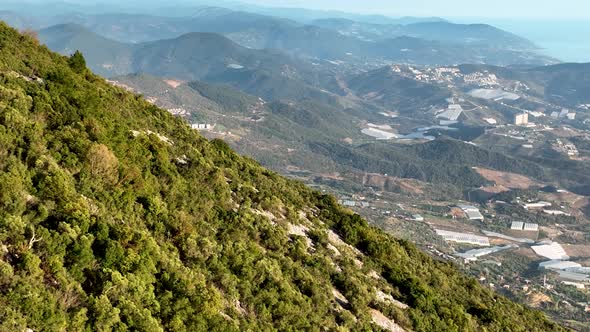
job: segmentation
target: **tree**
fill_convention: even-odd
[[[26,28],[21,31],[21,32],[23,35],[31,39],[34,43],[38,45],[39,43],[39,37],[38,32],[30,28]]]
[[[107,184],[113,185],[118,181],[119,175],[118,169],[119,163],[117,158],[109,149],[106,145],[100,144],[94,144],[89,150],[87,154],[87,165],[91,176],[95,179]]]
[[[86,69],[86,63],[85,59],[80,51],[76,51],[70,58],[68,62],[70,67],[73,71],[77,73],[81,73],[85,71]]]

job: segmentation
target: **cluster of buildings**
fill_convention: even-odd
[[[575,156],[579,155],[579,151],[575,145],[576,144],[574,144],[570,142],[565,142],[558,138],[555,141],[552,145],[553,148],[558,152],[566,154],[571,157],[575,157]]]
[[[186,109],[182,108],[171,108],[173,109],[168,109],[168,112],[172,114],[172,115],[179,116],[187,116],[190,114]]]
[[[495,86],[500,84],[496,75],[487,71],[483,71],[485,72],[477,72],[466,75],[464,75],[463,79],[466,84],[475,84],[480,85]]]
[[[151,96],[147,96],[145,99],[147,102],[153,105],[157,105],[156,104],[158,100],[158,98],[156,97]]]
[[[569,214],[563,211],[559,210],[551,209],[551,208],[553,204],[549,202],[544,201],[541,201],[537,202],[531,202],[522,204],[523,208],[526,210],[540,210],[544,213],[549,215],[558,216],[569,216]]]
[[[123,89],[129,92],[130,92],[134,93],[135,91],[133,88],[121,82],[114,80],[107,80],[107,84],[108,83],[112,85]]]
[[[339,204],[343,206],[352,208],[355,207],[368,208],[371,206],[369,202],[364,201],[364,197],[360,197],[356,196],[356,197],[349,198],[351,197],[342,197],[338,202]]]
[[[437,67],[439,68],[434,68],[434,72],[437,76],[441,77],[444,75],[454,75],[458,76],[461,75],[461,72],[459,68],[455,67]]]
[[[535,232],[539,230],[539,228],[538,224],[531,223],[527,223],[515,221],[516,222],[512,222],[511,229],[511,230],[526,231],[533,231]]]
[[[458,67],[441,67],[418,69],[411,66],[393,65],[391,67],[392,72],[424,82],[451,83],[460,83],[481,86],[496,86],[500,84],[498,77],[494,74],[487,71],[469,73],[464,75]]]
[[[576,113],[564,108],[559,112],[555,111],[550,114],[551,117],[555,119],[562,119],[575,120],[576,116]]]
[[[550,243],[531,247],[537,254],[550,259],[549,261],[546,261],[539,264],[539,269],[552,271],[557,273],[560,281],[564,284],[573,286],[580,289],[584,288],[590,284],[590,267],[584,267],[580,264],[575,262],[569,261],[569,257],[559,243]]]
[[[575,287],[580,289],[590,287],[590,267],[583,266],[579,263],[571,261],[565,249],[560,243],[549,241],[537,242],[528,235],[521,238],[490,232],[484,231],[485,236],[466,232],[435,229],[437,235],[446,241],[481,247],[453,254],[457,258],[463,259],[467,263],[480,260],[484,256],[525,245],[530,247],[535,254],[547,260],[539,263],[539,269],[545,271],[552,272],[558,282]],[[520,221],[513,221],[510,225],[511,236],[520,236],[520,234],[539,234],[539,224]],[[454,209],[462,211],[468,220],[484,220],[484,217],[477,207],[470,205],[460,204]],[[539,210],[549,214],[552,203],[543,201],[522,203],[523,208],[527,210]],[[490,238],[498,237],[512,242],[512,244],[494,246],[490,245]],[[414,215],[413,220],[423,220],[422,216]],[[524,291],[528,290],[528,286],[523,286]]]

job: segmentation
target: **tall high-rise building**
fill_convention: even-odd
[[[528,124],[528,113],[523,113],[515,115],[514,124],[520,126],[524,126]]]

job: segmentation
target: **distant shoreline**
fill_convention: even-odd
[[[541,52],[547,55],[558,59],[564,62],[584,62],[582,63],[590,62],[590,45],[582,45],[573,43],[565,42],[536,42],[541,48]]]
[[[511,18],[507,19],[495,18],[480,18],[449,18],[452,22],[461,23],[486,23],[528,39],[538,45],[541,49],[540,51],[545,54],[556,58],[564,62],[590,62],[590,40],[586,37],[590,35],[590,20],[539,19],[535,19],[525,18],[521,19]]]

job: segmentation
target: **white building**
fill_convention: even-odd
[[[552,242],[552,243],[533,246],[530,247],[537,255],[548,258],[552,260],[565,260],[570,259],[563,248],[560,244],[556,242]]]
[[[475,261],[480,257],[501,251],[513,248],[518,248],[518,246],[514,245],[507,245],[503,246],[498,246],[487,248],[474,249],[466,251],[467,252],[455,254],[456,256],[461,257],[467,260],[468,261]]]
[[[398,135],[388,131],[376,128],[375,128],[369,127],[371,128],[366,128],[361,130],[362,133],[369,136],[376,138],[378,140],[388,140],[396,138],[398,138]]]
[[[479,220],[483,221],[484,220],[484,216],[480,213],[479,209],[474,206],[468,205],[458,205],[458,207],[462,209],[467,216],[468,219],[473,220]]]
[[[457,121],[463,112],[461,105],[457,104],[450,104],[446,110],[442,111],[436,115],[437,120],[438,119],[445,119],[451,121]]]
[[[525,203],[523,207],[528,210],[537,209],[541,209],[543,208],[552,206],[552,203],[543,201],[539,201],[541,202],[531,203],[527,203],[526,205]]]
[[[525,126],[527,125],[529,121],[528,117],[528,113],[523,113],[515,115],[514,124],[518,126]]]
[[[182,108],[171,108],[173,109],[168,109],[168,112],[174,115],[179,116],[184,116],[189,115],[189,113],[186,109]]]
[[[565,269],[566,271],[571,272],[579,273],[584,274],[589,274],[590,276],[590,267],[578,266],[574,266],[576,267],[569,267]]]
[[[572,272],[564,271],[558,271],[559,277],[563,284],[573,286],[579,289],[585,289],[586,285],[590,284],[590,275]]]
[[[563,108],[559,114],[559,118],[563,118],[567,117],[568,113],[569,115],[569,110],[564,108]]]
[[[583,267],[579,264],[574,262],[569,261],[555,260],[549,260],[551,261],[546,261],[539,264],[539,268],[541,269],[554,270],[564,270]]]
[[[546,116],[544,115],[546,114],[538,111],[530,111],[529,114],[530,115],[537,118],[540,117]]]
[[[538,231],[538,224],[531,223],[517,222],[512,222],[511,228],[512,230],[525,231]]]
[[[549,215],[558,216],[569,216],[571,215],[563,211],[557,210],[545,210],[547,209],[543,210],[544,213]]]
[[[440,236],[446,241],[461,243],[466,243],[475,245],[486,246],[490,246],[488,237],[467,233],[461,233],[443,230],[438,230],[437,228],[436,233]]]
[[[560,278],[572,281],[583,282],[590,282],[590,276],[586,274],[583,274],[574,272],[562,271],[558,271]]]

